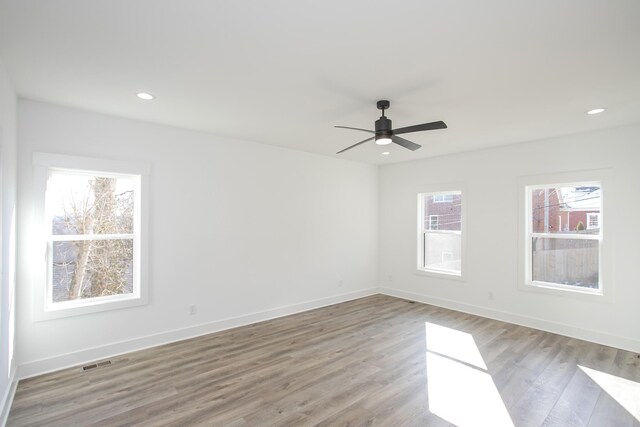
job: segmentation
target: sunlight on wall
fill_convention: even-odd
[[[494,427],[514,425],[495,385],[487,370],[485,363],[473,338],[470,334],[426,322],[425,326],[427,355],[426,360],[428,387],[429,410],[436,415],[460,427],[485,425]]]
[[[12,207],[9,241],[9,250],[8,277],[9,288],[7,309],[9,310],[8,329],[8,346],[7,371],[10,377],[13,365],[15,337],[14,339],[15,329],[15,269],[16,263],[15,258],[16,238],[15,240],[16,228],[16,207],[14,203]]]
[[[633,416],[636,420],[640,422],[640,383],[589,368],[578,365],[579,368],[584,372],[608,394]]]

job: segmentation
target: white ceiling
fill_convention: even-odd
[[[383,164],[638,122],[640,118],[640,0],[439,0],[401,0],[397,1],[333,0],[180,0],[0,0],[0,55],[20,97],[64,105],[334,156],[335,152],[367,137],[366,133],[332,128],[336,125],[370,128],[379,116],[375,101],[388,98],[392,103],[388,115],[398,127],[444,119],[449,129],[402,135],[424,146],[415,153],[394,145],[389,156],[380,156],[382,148],[370,142],[336,157],[378,164]],[[139,90],[156,94],[156,100],[145,103],[134,96]],[[584,111],[601,106],[609,109],[599,116],[586,116]]]

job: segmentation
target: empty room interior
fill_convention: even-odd
[[[194,426],[640,426],[640,250],[640,4],[637,0],[449,1],[168,1],[0,0],[0,350],[0,425],[15,426]]]

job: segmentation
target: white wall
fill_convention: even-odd
[[[640,126],[631,126],[460,154],[380,167],[380,284],[384,293],[406,297],[443,306],[633,350],[640,351],[640,288],[638,278],[638,243],[640,239]],[[609,202],[606,221],[615,221],[614,234],[605,236],[612,245],[615,261],[614,302],[604,303],[518,290],[518,266],[522,261],[518,256],[518,177],[599,168],[611,168],[613,172],[613,188],[604,189]],[[439,183],[462,183],[466,191],[464,196],[467,207],[467,259],[466,282],[416,275],[417,194]],[[489,292],[493,292],[494,300],[489,299]]]
[[[374,293],[377,285],[378,209],[377,167],[280,148],[29,101],[20,101],[18,122],[20,141],[18,158],[19,174],[19,282],[17,332],[21,377],[162,342]],[[44,152],[150,163],[150,223],[149,304],[141,307],[48,321],[33,321],[33,289],[32,266],[41,260],[28,257],[36,244],[41,244],[33,234],[32,152]],[[188,316],[188,305],[197,304],[197,316]]]
[[[0,212],[1,241],[0,252],[0,385],[0,426],[8,414],[8,409],[13,393],[15,367],[14,348],[14,333],[13,320],[14,312],[13,298],[15,286],[15,224],[16,190],[16,95],[0,59],[0,197],[2,201],[2,208]]]
[[[201,133],[123,119],[31,101],[20,101],[18,115],[19,237],[17,345],[21,376],[27,376],[156,344],[373,293],[378,283],[382,292],[640,351],[640,312],[636,307],[640,299],[636,263],[640,228],[636,226],[640,209],[640,169],[636,164],[640,154],[639,125],[380,167],[376,167]],[[38,242],[33,235],[32,153],[36,151],[148,162],[151,166],[150,193],[150,304],[141,307],[42,322],[33,321],[33,285],[30,253]],[[607,219],[616,221],[615,235],[611,236],[615,253],[615,296],[611,304],[520,291],[518,287],[518,176],[601,168],[612,168],[614,184],[610,191],[617,205]],[[416,194],[438,183],[463,183],[467,208],[468,262],[465,282],[416,275]],[[188,305],[197,303],[198,315],[188,316]]]

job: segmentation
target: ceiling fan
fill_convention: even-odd
[[[389,100],[381,100],[377,102],[377,108],[382,111],[381,117],[375,121],[375,131],[358,128],[342,126],[334,126],[337,128],[349,129],[373,133],[373,136],[348,147],[336,153],[338,154],[342,153],[364,143],[375,139],[376,144],[383,145],[394,143],[413,151],[418,149],[422,146],[412,142],[396,135],[414,132],[447,128],[447,126],[443,121],[439,121],[410,126],[396,129],[392,129],[392,121],[385,116],[385,110],[391,106]]]

